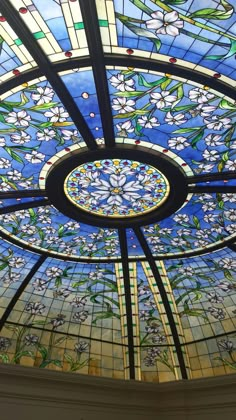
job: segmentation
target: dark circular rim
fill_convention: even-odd
[[[187,183],[187,178],[182,169],[168,157],[154,150],[147,151],[147,149],[139,146],[118,145],[110,149],[101,146],[95,152],[85,148],[75,151],[63,157],[51,167],[46,180],[46,189],[48,197],[52,204],[60,211],[64,214],[73,219],[91,225],[101,227],[112,227],[114,228],[121,227],[144,226],[161,220],[168,217],[179,209],[185,202],[188,194]],[[135,160],[145,164],[151,165],[158,169],[168,180],[170,187],[170,191],[168,196],[163,205],[152,211],[139,216],[118,218],[107,218],[107,216],[97,216],[93,213],[89,213],[79,208],[70,201],[67,197],[64,190],[64,183],[66,178],[70,172],[81,164],[102,159],[115,159],[113,158]]]

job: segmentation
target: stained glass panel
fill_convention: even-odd
[[[118,236],[116,229],[100,228],[100,229],[92,226],[77,222],[65,216],[52,206],[47,206],[26,210],[20,210],[16,212],[4,215],[0,215],[1,225],[0,229],[8,233],[11,237],[14,236],[19,242],[27,244],[37,251],[41,249],[50,251],[54,253],[67,256],[82,256],[91,259],[94,257],[98,258],[109,257],[116,257],[120,255]]]
[[[201,256],[186,259],[166,261],[165,263],[167,274],[168,275],[180,316],[186,342],[190,342],[213,336],[219,336],[235,331],[236,322],[234,314],[236,298],[235,287],[235,263],[234,252],[226,248],[219,251]]]
[[[161,221],[157,224],[148,226],[143,229],[145,235],[150,248],[154,255],[180,253],[187,253],[193,250],[207,249],[209,247],[213,246],[217,243],[222,243],[231,236],[236,234],[235,225],[235,205],[236,199],[234,194],[223,194],[219,193],[215,194],[206,193],[204,194],[194,194],[184,206],[172,216]]]
[[[137,55],[152,57],[152,52],[161,54],[173,63],[181,61],[185,61],[192,64],[191,68],[205,67],[206,71],[211,70],[218,74],[223,74],[235,80],[236,76],[234,62],[234,46],[236,38],[235,17],[235,9],[232,1],[222,3],[220,0],[209,0],[201,4],[195,1],[167,2],[156,0],[114,0],[114,4],[118,37],[118,44],[125,52],[127,48]]]
[[[69,2],[63,0],[59,2],[52,0],[18,0],[17,4],[11,0],[12,4],[20,14],[20,16],[31,32],[33,36],[48,57],[53,62],[70,58],[71,56],[76,57],[88,54],[87,42],[84,29],[79,3],[78,1]]]
[[[196,174],[221,171],[235,171],[234,138],[234,115],[235,109],[232,102],[221,94],[211,90],[207,87],[179,78],[175,78],[169,75],[152,72],[146,72],[132,68],[120,69],[108,70],[108,76],[115,127],[117,136],[126,137],[133,140],[133,144],[140,144],[144,141],[153,143],[162,147],[168,157],[168,151],[173,151],[189,165]]]

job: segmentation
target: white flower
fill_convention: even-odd
[[[83,246],[83,251],[88,252],[93,252],[97,251],[97,247],[96,244],[90,243],[88,243]]]
[[[209,244],[208,243],[208,242],[204,240],[197,240],[199,241],[195,241],[194,244],[194,245],[196,248],[200,247],[204,247]]]
[[[48,141],[54,138],[56,134],[56,132],[54,130],[46,128],[47,129],[45,129],[36,133],[38,141]]]
[[[119,90],[123,92],[126,91],[134,91],[134,85],[135,83],[133,79],[125,79],[124,75],[122,73],[118,73],[117,76],[114,76],[114,75],[109,79],[112,86]]]
[[[63,226],[67,229],[72,231],[79,230],[80,228],[80,224],[76,222],[71,221],[67,223]]]
[[[210,291],[212,292],[208,292],[206,295],[209,301],[209,302],[214,303],[222,303],[224,299],[223,297],[219,295],[216,291]]]
[[[1,182],[3,183],[0,183],[0,191],[7,191],[11,189],[11,186],[5,182]]]
[[[216,207],[216,203],[214,202],[207,202],[202,206],[202,210],[205,212],[214,210]]]
[[[234,142],[230,145],[230,149],[236,149],[236,141],[232,141]]]
[[[50,278],[55,278],[61,276],[63,272],[60,268],[56,267],[50,267],[50,268],[46,270],[46,275]]]
[[[133,100],[127,100],[126,98],[120,97],[122,98],[117,98],[113,99],[113,103],[112,108],[119,113],[133,112],[135,109],[132,107],[135,105],[135,101]]]
[[[47,281],[45,280],[43,280],[39,278],[37,278],[32,284],[32,285],[36,291],[40,291],[38,292],[45,290],[47,285]]]
[[[122,173],[118,175],[112,174],[109,179],[109,182],[105,180],[101,179],[97,179],[97,180],[91,184],[96,187],[96,191],[90,193],[98,200],[102,200],[107,199],[107,204],[119,206],[122,205],[123,199],[130,201],[135,200],[140,197],[136,190],[142,189],[142,185],[140,183],[133,181],[126,183],[127,177]]]
[[[6,169],[10,167],[11,166],[11,162],[7,159],[2,157],[0,159],[0,169]]]
[[[205,151],[203,153],[203,157],[208,161],[217,161],[219,159],[219,155],[217,151],[218,150],[209,150],[205,149]]]
[[[32,225],[32,226],[29,224],[25,224],[27,225],[23,225],[22,224],[21,229],[23,232],[29,234],[27,235],[32,235],[36,233],[37,232],[37,228],[36,227]]]
[[[25,264],[25,260],[23,258],[19,257],[12,257],[9,261],[9,266],[16,268],[19,268],[24,266]]]
[[[84,352],[88,349],[89,345],[87,342],[84,341],[80,341],[82,342],[77,342],[79,343],[75,344],[74,349],[75,352],[79,354]]]
[[[148,29],[152,29],[156,31],[156,34],[161,34],[165,35],[166,34],[171,36],[175,36],[179,35],[179,29],[183,28],[184,24],[182,20],[179,19],[179,14],[175,11],[163,14],[162,12],[158,11],[155,12],[150,15],[153,19],[146,21],[146,25]]]
[[[181,267],[178,269],[179,273],[187,276],[192,276],[194,273],[194,271],[192,267],[187,267],[187,266],[185,267]]]
[[[116,125],[117,130],[120,135],[127,136],[127,133],[130,133],[134,131],[134,126],[133,128],[131,120],[128,120],[123,123],[120,123]]]
[[[150,94],[151,99],[150,102],[156,104],[157,109],[161,109],[165,107],[171,106],[173,102],[177,101],[177,97],[173,95],[172,94],[171,96],[169,91],[163,91],[159,93],[158,92],[154,92]]]
[[[222,199],[224,202],[228,202],[228,200],[231,204],[232,203],[236,202],[236,197],[235,193],[228,193],[226,194],[222,194]]]
[[[4,137],[0,137],[0,147],[4,147],[6,144]]]
[[[231,224],[227,226],[226,227],[227,233],[228,231],[231,235],[232,234],[236,233],[236,224]]]
[[[226,164],[225,165],[225,169],[229,170],[230,171],[235,171],[236,169],[236,160],[232,161],[234,160],[228,160]]]
[[[210,164],[200,163],[202,164],[198,164],[198,168],[196,169],[195,170],[196,173],[202,173],[203,171],[207,173],[207,172],[211,172],[214,167],[214,164]]]
[[[232,126],[231,122],[233,121],[229,118],[223,118],[217,115],[214,116],[210,118],[206,118],[204,119],[204,123],[206,124],[208,129],[211,129],[219,131],[220,130],[223,128],[229,128]]]
[[[30,302],[26,304],[25,309],[27,312],[31,312],[31,315],[38,315],[38,314],[42,315],[44,311],[45,307],[45,305],[41,303],[37,302]]]
[[[178,137],[174,137],[168,140],[168,146],[173,149],[179,150],[183,150],[184,148],[189,146],[190,145],[185,137],[180,136]]]
[[[204,216],[204,220],[206,223],[210,223],[215,221],[215,219],[217,216],[217,214],[208,214]]]
[[[189,216],[186,214],[178,214],[180,215],[176,215],[173,217],[174,221],[181,224],[181,223],[185,223],[189,222]]]
[[[21,174],[20,172],[15,169],[7,172],[8,179],[15,181],[16,181],[20,180],[22,175]]]
[[[142,127],[146,128],[150,128],[151,129],[156,126],[160,126],[160,124],[156,117],[148,118],[148,117],[144,115],[143,117],[142,115],[140,119],[139,117],[137,121]]]
[[[78,140],[78,136],[79,136],[78,130],[61,130],[63,137],[63,138],[65,141],[69,141],[71,140],[73,141]]]
[[[231,259],[226,257],[227,258],[224,258],[219,261],[219,265],[226,269],[236,269],[236,260]]]
[[[69,116],[68,111],[67,113],[63,107],[54,107],[50,109],[50,111],[45,112],[44,115],[49,118],[50,118],[50,122],[56,123],[57,122],[65,122],[66,120]]]
[[[10,112],[6,118],[6,122],[10,124],[14,124],[15,126],[19,126],[28,127],[29,125],[29,121],[31,120],[31,116],[26,113],[26,111],[22,110],[22,111],[15,113],[17,112]]]
[[[236,214],[235,209],[230,209],[226,211],[224,211],[224,217],[231,221],[236,221]]]
[[[222,340],[219,342],[218,343],[219,348],[230,353],[236,349],[236,348],[233,343],[233,342],[227,339],[228,340]]]
[[[207,135],[205,139],[205,144],[206,142],[207,146],[212,146],[210,147],[222,145],[222,140],[221,142],[222,136],[213,134],[208,134],[210,135]]]
[[[31,137],[30,135],[23,131],[23,132],[20,133],[22,134],[12,134],[10,137],[12,142],[16,144],[20,144],[21,145],[30,141]]]
[[[44,103],[48,103],[51,102],[54,95],[54,91],[50,88],[48,87],[42,88],[44,87],[38,87],[36,90],[36,92],[32,93],[31,98],[35,101],[37,105],[43,105]]]
[[[185,239],[179,238],[174,238],[171,240],[171,244],[174,246],[186,246],[188,245],[187,241],[183,240]]]
[[[30,153],[26,153],[25,158],[28,161],[33,164],[41,163],[44,160],[45,156],[43,153],[40,153],[34,150],[33,150],[31,154]]]
[[[209,100],[214,98],[215,96],[215,95],[203,89],[199,88],[195,88],[195,89],[189,91],[189,97],[192,102],[196,102],[201,104],[203,103],[207,103]]]
[[[191,230],[189,229],[184,228],[182,229],[177,230],[178,237],[179,235],[180,237],[184,235],[191,235]]]
[[[225,311],[224,313],[223,309],[214,307],[209,307],[208,309],[210,313],[215,319],[220,320],[224,320],[225,318]]]
[[[172,124],[179,125],[183,124],[188,121],[185,119],[185,115],[181,113],[174,116],[169,112],[167,112],[165,119],[165,121],[170,125],[174,125]]]
[[[81,323],[85,322],[89,315],[89,312],[87,311],[82,311],[74,313],[73,318],[73,319],[79,323]]]

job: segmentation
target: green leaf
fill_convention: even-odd
[[[61,286],[62,284],[62,282],[61,277],[57,277],[55,281],[55,287],[57,287],[57,288]]]
[[[21,359],[21,357],[28,356],[33,358],[34,356],[32,352],[30,351],[21,351],[19,352],[15,355],[13,360],[16,362],[17,361]]]
[[[229,152],[225,152],[222,156],[222,160],[223,162],[227,162],[229,159]]]
[[[236,105],[234,105],[225,99],[222,99],[219,105],[220,108],[223,109],[232,110],[236,110]]]
[[[43,128],[41,129],[47,128],[52,126],[52,122],[44,122],[46,123],[41,123],[39,126],[39,128]]]
[[[12,158],[13,159],[20,163],[24,163],[24,160],[16,153],[10,148],[12,147],[9,147],[5,146],[4,148],[5,150]]]
[[[152,82],[147,82],[143,75],[139,74],[138,77],[138,84],[145,87],[150,88],[156,87],[160,85],[170,79],[166,78],[168,77],[163,77],[160,79],[156,81]]]
[[[115,115],[114,118],[119,119],[133,118],[134,117],[140,115],[144,115],[149,113],[151,111],[145,110],[138,110],[131,112],[127,113],[123,113]]]
[[[172,81],[172,79],[166,79],[166,81],[162,82],[160,88],[161,86],[161,90],[166,90],[166,89]]]
[[[229,50],[227,54],[219,55],[211,55],[204,57],[207,59],[215,60],[219,60],[231,57],[232,56],[236,53],[236,40],[230,40],[231,44],[229,46]]]
[[[7,267],[8,265],[8,263],[4,262],[6,263],[1,264],[0,267],[0,271],[1,271]]]
[[[66,340],[69,338],[66,336],[62,336],[64,337],[61,337],[56,340],[55,340],[54,344],[55,346],[61,344]]]
[[[6,354],[0,354],[0,358],[2,361],[2,362],[6,364],[9,363],[9,356]]]
[[[226,147],[229,147],[235,130],[235,127],[234,126],[230,128],[227,133],[224,139],[224,140]]]
[[[198,134],[192,139],[191,144],[192,148],[194,149],[198,148],[196,146],[198,142],[199,141],[201,140],[204,132],[204,130],[200,130]]]
[[[225,0],[221,0],[220,3],[221,5],[224,9],[224,11],[211,8],[207,8],[198,10],[193,13],[188,17],[190,18],[201,18],[209,20],[211,19],[222,20],[229,19],[232,15],[234,11],[234,8]]]
[[[231,281],[233,280],[233,277],[230,271],[226,269],[225,268],[224,273],[225,278],[226,278]]]
[[[38,351],[39,351],[41,355],[43,360],[45,360],[47,357],[48,351],[46,347],[39,345],[38,347]]]
[[[60,225],[59,229],[58,230],[58,236],[61,238],[63,235],[64,229],[64,225]]]
[[[45,368],[46,367],[50,364],[53,364],[59,367],[62,367],[62,365],[61,361],[57,360],[46,360],[42,362],[39,367],[41,368]]]
[[[183,133],[181,134],[185,133],[193,132],[200,129],[200,127],[196,127],[192,128],[188,127],[190,128],[186,128],[178,129],[172,132],[175,134],[179,133]]]
[[[200,229],[200,222],[198,218],[199,217],[193,216],[193,222],[196,228],[199,229]]]
[[[129,91],[125,91],[123,92],[116,92],[115,95],[121,97],[133,97],[140,96],[145,94],[145,91],[133,91],[127,92]]]
[[[220,161],[220,163],[218,165],[218,171],[221,172],[222,172],[225,166],[225,162],[224,161]]]
[[[49,103],[45,103],[41,105],[36,105],[31,107],[30,109],[34,111],[38,111],[50,109],[56,106],[57,105],[59,105],[55,102],[51,102]]]
[[[71,364],[75,363],[74,362],[74,360],[69,354],[65,353],[64,356],[64,357],[68,363],[69,362]]]

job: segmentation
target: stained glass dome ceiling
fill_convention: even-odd
[[[236,74],[235,68],[236,38],[235,7],[233,0],[166,0],[0,0],[0,169],[0,362],[5,363],[115,378],[161,382],[234,373],[236,368],[236,244],[236,179],[235,96]]]

